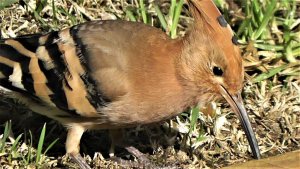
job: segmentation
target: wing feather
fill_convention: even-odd
[[[70,33],[71,28],[58,32],[54,32],[44,35],[37,34],[24,36],[13,39],[5,39],[0,41],[0,85],[11,90],[23,93],[31,97],[36,97],[41,101],[49,105],[74,114],[74,112],[82,116],[95,116],[98,108],[105,105],[105,100],[101,96],[87,70],[88,70],[84,61],[83,56],[79,56],[78,54],[82,47],[77,44],[73,37],[75,35]]]

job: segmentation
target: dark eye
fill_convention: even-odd
[[[215,76],[222,76],[223,75],[223,71],[220,67],[214,66],[213,68],[213,72]]]

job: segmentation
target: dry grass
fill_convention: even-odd
[[[300,70],[299,55],[295,55],[296,62],[290,62],[282,51],[274,51],[259,49],[254,42],[241,35],[241,39],[247,72],[247,80],[244,90],[245,104],[252,121],[263,157],[272,156],[300,148],[300,81],[299,74]],[[148,153],[151,160],[158,165],[175,165],[181,168],[217,168],[246,161],[251,159],[247,140],[242,131],[239,122],[227,105],[217,104],[212,117],[200,114],[195,127],[191,130],[191,114],[187,112],[176,118],[159,126],[142,127],[131,129],[126,132],[131,142],[143,152]],[[55,9],[51,2],[38,11],[34,0],[30,0],[25,4],[14,4],[0,11],[0,25],[2,38],[14,37],[20,35],[57,30],[89,20],[100,19],[129,19],[130,10],[138,20],[142,20],[142,16],[138,15],[139,6],[137,1],[113,0],[80,0],[76,1],[60,0],[55,1]],[[17,102],[1,97],[0,102],[0,123],[4,121],[9,117],[13,119],[13,130],[15,134],[25,133],[23,140],[26,144],[21,144],[18,151],[22,154],[26,154],[31,148],[28,144],[28,130],[38,135],[44,122],[47,122],[48,129],[45,144],[49,144],[56,138],[60,138],[59,142],[54,146],[40,164],[41,168],[58,167],[76,168],[76,165],[69,161],[64,155],[65,130],[61,126],[50,120],[30,112]],[[90,165],[96,168],[117,168],[115,164],[107,160],[109,142],[106,132],[92,131],[84,135],[82,142],[81,149]],[[235,4],[229,1],[231,23],[237,31],[241,21],[245,18],[245,12],[240,10],[239,3]],[[270,33],[270,39],[259,39],[263,43],[268,42],[278,46],[282,45],[286,29],[276,25]],[[0,154],[0,166],[17,166],[21,168],[26,166],[20,157],[9,161],[6,154]],[[179,23],[179,33],[181,36],[191,20],[188,16],[186,7]],[[159,26],[153,3],[147,3],[146,6],[152,25]],[[256,81],[252,80],[282,66],[285,66],[269,78]],[[159,4],[163,13],[168,13],[169,2],[161,0]],[[127,158],[126,152],[120,150],[117,155]],[[279,9],[278,15],[283,15],[288,9]],[[300,32],[299,23],[293,30],[296,34]],[[12,144],[8,140],[6,152],[9,152]],[[38,138],[34,137],[33,141],[37,144]],[[34,168],[36,164],[32,163],[30,168]],[[296,13],[295,18],[299,18],[300,14]],[[300,5],[296,6],[300,10]],[[229,6],[224,5],[225,9]]]

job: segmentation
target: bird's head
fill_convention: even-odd
[[[203,102],[212,100],[216,98],[225,98],[239,118],[241,122],[246,135],[255,158],[260,158],[260,154],[255,136],[241,98],[241,93],[244,77],[244,71],[243,64],[236,38],[234,36],[232,30],[211,0],[189,0],[188,2],[194,18],[194,24],[190,31],[183,40],[184,46],[183,50],[177,61],[177,67],[178,73],[182,81],[183,85],[187,87],[189,91],[191,91],[198,96],[198,101]]]
[[[192,30],[186,37],[184,40],[184,47],[182,53],[178,60],[178,70],[185,85],[194,93],[199,93],[204,94],[209,93],[209,96],[204,99],[208,100],[212,100],[216,98],[220,98],[222,95],[220,92],[220,88],[224,88],[229,93],[233,95],[239,94],[242,90],[244,77],[244,71],[243,64],[239,49],[237,46],[231,46],[232,50],[230,52],[223,50],[221,46],[212,37],[201,31],[196,30]],[[192,35],[196,33],[196,36]],[[232,43],[231,41],[226,43]]]

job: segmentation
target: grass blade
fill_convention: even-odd
[[[285,65],[278,67],[271,70],[268,71],[270,72],[263,73],[259,75],[252,80],[254,84],[255,83],[256,83],[267,79],[274,76],[276,74],[280,72],[286,68],[288,67],[288,65]]]
[[[191,119],[189,133],[191,133],[195,128],[195,126],[199,116],[199,109],[200,108],[196,107],[192,109]]]
[[[254,33],[252,39],[253,40],[255,40],[259,38],[263,31],[264,31],[270,20],[273,17],[274,11],[275,13],[277,1],[275,0],[271,0],[271,2],[268,7],[265,15],[262,21],[262,22],[259,27]]]
[[[141,14],[142,16],[143,21],[146,25],[148,23],[147,18],[146,10],[145,7],[144,0],[139,0]]]
[[[180,15],[182,10],[182,5],[183,7],[184,0],[180,0],[178,4],[176,6],[174,17],[172,24],[171,31],[171,38],[174,38],[172,39],[176,38],[177,34],[177,28],[179,20]]]
[[[46,130],[46,124],[44,124],[44,125],[41,132],[38,144],[37,152],[36,157],[36,165],[38,165],[39,161],[40,163],[42,152],[42,150],[44,142]]]
[[[129,19],[130,21],[134,22],[138,21],[137,20],[133,14],[130,10],[126,10],[126,15]]]
[[[5,143],[7,139],[9,136],[9,134],[11,130],[11,121],[9,121],[5,123],[5,127],[4,131],[3,136],[0,142],[0,153],[4,153],[5,149],[4,150],[5,144]]]
[[[18,149],[17,149],[20,143],[20,139],[21,139],[23,134],[20,134],[14,141],[11,148],[11,153],[9,154],[9,158],[8,156],[10,163],[14,157],[15,158],[16,158],[20,156],[19,152],[18,154]]]
[[[154,7],[160,22],[162,27],[165,31],[168,29],[166,20],[160,9],[157,4],[154,4]]]
[[[58,138],[54,140],[46,149],[43,154],[46,155],[46,154],[56,143],[59,139]]]

